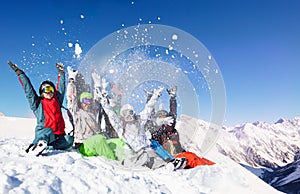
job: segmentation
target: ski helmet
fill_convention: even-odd
[[[169,116],[169,113],[165,110],[161,110],[157,111],[157,113],[155,115],[156,118],[163,117],[161,116],[165,117]]]
[[[93,95],[91,93],[87,92],[83,92],[81,93],[79,98],[80,102],[84,102],[84,99],[86,99],[92,102],[93,98]]]
[[[46,80],[42,82],[39,88],[39,94],[41,95],[43,92],[43,86],[48,85],[52,86],[54,89],[55,92],[56,90],[54,83],[48,80]]]

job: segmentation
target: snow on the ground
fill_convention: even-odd
[[[268,194],[281,192],[276,190],[261,180],[253,174],[235,162],[219,153],[216,148],[212,149],[205,157],[217,163],[212,166],[202,166],[192,169],[175,171],[170,172],[165,169],[152,170],[144,169],[137,170],[125,169],[117,162],[98,157],[83,157],[77,152],[58,151],[56,150],[39,157],[33,157],[26,154],[24,150],[33,139],[34,130],[36,119],[29,119],[5,117],[0,117],[0,193],[70,193],[159,193],[231,193],[241,193],[245,194],[261,193]]]

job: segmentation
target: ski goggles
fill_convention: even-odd
[[[165,118],[169,116],[167,111],[159,111],[156,113],[156,117],[161,118]]]
[[[166,115],[159,115],[158,118],[166,118],[168,116]]]
[[[134,111],[132,110],[124,110],[123,113],[124,117],[133,116],[134,116]]]
[[[42,87],[42,92],[45,93],[49,94],[50,93],[54,93],[54,88],[53,87],[49,85],[46,85]]]
[[[91,104],[93,103],[93,99],[89,98],[82,98],[81,101],[81,103],[90,105]]]

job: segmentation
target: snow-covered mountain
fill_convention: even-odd
[[[229,157],[238,163],[252,167],[273,168],[286,165],[294,161],[295,154],[300,150],[300,117],[297,117],[291,120],[281,119],[275,123],[271,124],[264,122],[247,123],[231,127],[223,126],[223,130],[219,131],[219,135],[216,144],[218,151]],[[177,127],[183,140],[182,141],[186,140],[185,145],[189,145],[189,143],[194,141],[193,146],[198,145],[194,142],[202,142],[209,125],[210,123],[183,115],[182,115],[179,120]],[[199,149],[199,147],[195,147],[194,149]]]
[[[300,117],[289,120],[285,119],[280,119],[273,124],[263,122],[247,123],[230,127],[223,126],[223,130],[219,131],[219,137],[216,143],[216,147],[219,152],[227,156],[236,162],[240,164],[274,187],[285,192],[296,193],[300,192],[300,163],[299,159],[300,145]],[[186,139],[185,145],[192,145],[187,148],[191,149],[200,150],[196,142],[202,142],[209,124],[209,123],[182,115],[177,125],[184,142]],[[197,126],[197,131],[191,131],[192,126]]]
[[[281,193],[244,168],[240,165],[229,158],[218,152],[216,148],[211,149],[205,156],[205,157],[217,163],[212,166],[200,166],[194,169],[180,170],[173,172],[167,172],[162,169],[153,171],[148,169],[138,171],[123,168],[118,162],[109,160],[99,157],[82,157],[78,152],[58,151],[52,151],[43,156],[37,157],[32,157],[26,154],[24,150],[32,140],[35,123],[35,119],[28,119],[4,117],[0,117],[0,193],[176,193],[209,193],[214,194],[239,193],[248,194],[259,193],[270,194]],[[186,116],[182,116],[178,126],[183,127],[187,125],[191,127],[184,130],[180,127],[180,131],[185,131],[181,136],[182,143],[191,151],[201,154],[196,150],[199,148],[198,141],[201,136],[200,130],[193,134],[194,129],[203,122]],[[189,145],[184,143],[189,142]]]
[[[300,117],[297,117],[291,120],[279,119],[276,123],[272,124],[264,122],[247,123],[231,127],[223,127],[224,129],[221,134],[217,144],[218,150],[223,154],[228,156],[240,164],[248,165],[252,167],[262,167],[273,168],[286,165],[294,161],[295,153],[300,150]]]

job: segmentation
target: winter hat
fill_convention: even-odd
[[[41,95],[43,92],[43,86],[48,85],[52,86],[54,88],[54,92],[56,89],[54,83],[48,80],[44,81],[43,81],[40,86],[39,89],[39,94]]]
[[[135,113],[135,112],[133,108],[130,104],[127,104],[123,105],[120,111],[120,115],[123,117],[129,116],[128,115],[130,112],[133,116]]]

